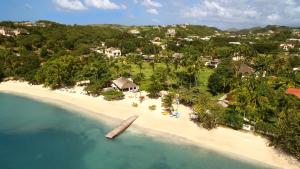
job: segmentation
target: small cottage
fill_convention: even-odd
[[[123,77],[121,77],[117,79],[112,81],[112,87],[119,90],[123,92],[137,92],[139,89],[139,87],[130,79]]]

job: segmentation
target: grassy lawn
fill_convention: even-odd
[[[214,70],[206,68],[200,71],[199,71],[197,76],[198,82],[200,89],[205,90],[207,90],[207,87],[208,79],[213,72],[213,71]],[[153,70],[149,62],[143,62],[142,71],[143,75],[144,73],[145,78],[143,82],[140,86],[141,89],[144,90],[148,87],[150,83],[151,83],[150,78],[153,73]],[[133,75],[137,75],[140,71],[138,65],[132,64],[131,66],[131,70]],[[167,67],[166,66],[166,65],[162,63],[156,63],[155,66],[155,70],[157,71],[162,70]],[[185,69],[184,67],[180,67],[179,69]],[[172,79],[170,80],[175,82],[175,79]]]

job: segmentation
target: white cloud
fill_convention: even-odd
[[[269,0],[203,0],[194,4],[189,4],[190,7],[183,8],[181,12],[181,16],[185,19],[194,20],[198,20],[198,22],[221,23],[228,25],[234,24],[233,26],[237,25],[244,26],[250,26],[271,24],[288,25],[299,25],[300,23],[299,19],[300,15],[300,1],[296,0],[272,0],[272,2]]]
[[[32,9],[32,6],[29,4],[27,2],[24,6],[24,8],[28,9]]]
[[[147,12],[151,14],[158,15],[159,13],[157,9],[151,8],[152,9],[147,9]]]
[[[110,0],[54,0],[54,2],[57,6],[59,9],[79,11],[77,10],[85,10],[89,8],[89,7],[93,7],[95,8],[109,10],[120,9],[124,9],[127,7],[124,5],[120,4],[120,5],[115,3]]]
[[[141,3],[142,5],[148,8],[161,8],[162,6],[162,4],[158,2],[151,0],[143,0]]]
[[[54,0],[55,5],[56,4],[58,8],[68,10],[83,10],[87,9],[80,0]]]
[[[127,8],[123,5],[117,5],[117,4],[112,2],[109,0],[85,0],[85,4],[88,6],[97,8],[102,9],[118,9]]]
[[[147,13],[153,14],[156,15],[160,14],[159,13],[159,9],[163,7],[164,6],[160,3],[156,1],[152,0],[134,0],[133,1],[135,4],[139,4],[145,7],[147,10],[146,9]]]
[[[280,16],[277,14],[272,14],[268,16],[267,15],[267,19],[271,21],[275,21],[280,19]]]

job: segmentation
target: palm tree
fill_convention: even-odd
[[[169,93],[169,94],[164,96],[162,100],[162,106],[166,109],[164,110],[170,113],[173,109],[173,107],[174,95]]]

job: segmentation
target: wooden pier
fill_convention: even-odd
[[[139,116],[137,115],[133,116],[132,116],[127,119],[121,123],[118,127],[108,133],[107,133],[105,137],[109,139],[113,139],[114,138],[126,130]]]

